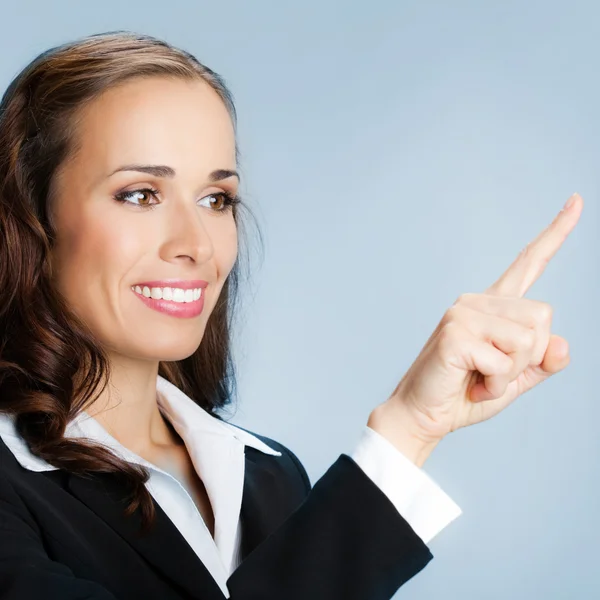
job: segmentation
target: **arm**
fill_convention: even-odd
[[[307,600],[387,600],[393,596],[397,589],[426,566],[432,557],[430,551],[385,494],[366,474],[349,455],[342,454],[316,483],[301,506],[245,559],[226,582],[233,600]]]
[[[461,514],[461,510],[447,494],[419,467],[388,440],[369,426],[365,426],[351,456],[363,470],[386,495],[426,545],[444,528]]]
[[[350,456],[356,463],[385,494],[394,505],[396,509],[423,541],[426,545],[443,529],[462,514],[460,507],[412,460],[378,432],[366,424]],[[289,456],[296,467],[304,483],[307,495],[311,489],[311,484],[306,470],[296,455],[287,447],[271,439],[264,440]]]
[[[524,295],[539,276],[579,219],[581,204],[576,194],[552,224],[527,247],[503,275],[482,294],[463,294],[448,311],[388,400],[371,413],[368,426],[385,438],[407,458],[420,467],[441,439],[451,431],[489,419],[512,403],[517,397],[567,366],[569,359],[567,341],[550,334],[551,306],[524,299]],[[423,541],[398,512],[391,501],[350,456],[341,455],[314,487],[305,501],[289,520],[251,553],[228,580],[234,600],[311,599],[381,600],[392,596],[396,589],[425,566],[431,557]]]

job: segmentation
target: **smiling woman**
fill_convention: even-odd
[[[229,336],[237,299],[244,204],[239,196],[235,111],[231,96],[220,77],[188,53],[149,36],[113,31],[50,49],[36,58],[10,84],[0,103],[0,329],[1,333],[0,394],[0,598],[224,598],[387,598],[432,558],[424,543],[457,514],[455,505],[391,445],[366,427],[352,456],[343,455],[312,489],[303,465],[285,445],[228,423],[218,412],[229,403],[235,383]],[[429,501],[438,513],[435,525],[423,531],[424,512],[398,509],[424,485],[430,486]],[[404,468],[403,490],[389,474]]]
[[[564,343],[549,334],[549,306],[519,298],[577,221],[581,207],[579,197],[485,295],[463,295],[447,314],[391,397],[374,409],[351,455],[342,454],[312,488],[304,466],[287,446],[227,422],[219,413],[232,398],[235,371],[230,352],[230,335],[237,297],[243,224],[234,105],[222,79],[190,54],[151,37],[124,31],[92,36],[48,50],[31,62],[10,84],[0,103],[0,584],[0,600],[45,598],[111,600],[139,599],[332,600],[386,600],[433,558],[426,544],[461,511],[419,467],[446,433],[495,414],[522,392],[565,366]]]

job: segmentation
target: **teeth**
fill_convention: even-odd
[[[179,288],[163,287],[165,288],[155,287],[150,288],[147,286],[142,287],[137,285],[132,288],[135,292],[148,298],[169,300],[180,303],[188,303],[200,299],[202,292],[202,288],[189,289],[185,290]]]

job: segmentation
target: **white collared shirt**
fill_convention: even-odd
[[[184,442],[194,466],[206,489],[215,518],[214,539],[190,495],[178,479],[124,447],[104,429],[96,419],[83,412],[67,425],[65,436],[84,438],[103,443],[124,460],[147,467],[150,475],[146,487],[183,536],[212,575],[226,597],[231,596],[225,582],[240,563],[240,514],[244,479],[245,445],[276,457],[281,454],[245,430],[215,418],[165,378],[157,376],[157,401],[162,414],[172,425]],[[353,451],[350,455],[369,477],[386,495],[417,534],[427,543],[448,524],[461,514],[460,508],[420,469],[401,453],[385,438],[370,428],[365,426]],[[15,429],[13,416],[0,413],[0,436],[22,466],[33,471],[55,470],[54,466],[32,454]]]

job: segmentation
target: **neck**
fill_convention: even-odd
[[[158,362],[142,361],[120,356],[111,356],[111,371],[109,383],[100,396],[86,409],[87,413],[98,421],[117,441],[137,454],[142,455],[155,448],[175,445],[179,444],[179,437],[172,427],[162,415],[158,406],[156,384],[158,373]]]

